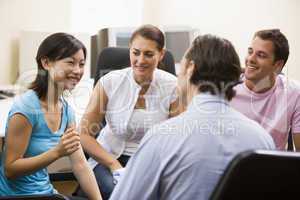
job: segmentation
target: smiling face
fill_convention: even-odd
[[[81,79],[83,75],[84,70],[85,60],[84,54],[82,49],[81,49],[76,52],[76,53],[69,57],[64,58],[60,60],[49,62],[48,70],[51,77],[54,82],[55,83],[64,90],[72,90],[78,83]]]
[[[134,75],[135,80],[139,83],[152,80],[153,73],[155,69],[158,65],[159,63],[162,59],[164,54],[164,50],[159,51],[156,42],[152,40],[150,40],[138,35],[133,40],[130,45],[130,59],[131,65],[133,69]]]
[[[283,61],[281,60],[275,61],[274,48],[273,44],[271,41],[267,40],[263,40],[259,37],[255,37],[252,42],[250,47],[248,49],[248,53],[245,60],[245,73],[246,83],[254,85],[259,83],[262,79],[268,78],[271,80],[275,80],[277,73],[279,72],[283,65]]]

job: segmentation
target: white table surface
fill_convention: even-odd
[[[4,137],[5,131],[6,122],[8,113],[13,102],[13,99],[15,98],[8,98],[6,99],[1,99],[0,102],[0,137]]]

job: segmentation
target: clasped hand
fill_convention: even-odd
[[[62,136],[59,143],[56,147],[59,157],[67,156],[72,154],[73,152],[77,151],[80,147],[80,138],[78,132],[74,129],[76,128],[72,127],[66,130]]]

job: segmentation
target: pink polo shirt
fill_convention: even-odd
[[[282,150],[286,149],[286,146],[288,137],[288,133],[291,127],[293,133],[300,133],[300,84],[293,80],[289,80],[283,75],[278,75],[275,84],[271,89],[264,93],[256,93],[248,89],[245,83],[239,84],[235,88],[237,94],[230,103],[232,107],[233,107],[251,119],[256,121],[270,133],[275,143],[277,149]]]

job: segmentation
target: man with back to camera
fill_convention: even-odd
[[[298,86],[292,81],[287,79],[287,77],[280,73],[282,69],[287,61],[289,54],[289,46],[288,41],[285,36],[281,33],[279,29],[271,29],[269,30],[263,30],[256,32],[249,48],[245,61],[245,70],[243,78],[244,80],[243,84],[236,86],[235,89],[237,94],[231,102],[231,106],[235,108],[250,118],[258,122],[272,137],[278,150],[285,150],[287,145],[288,138],[288,134],[291,128],[296,149],[299,150],[300,146],[300,132],[300,91]]]
[[[209,35],[204,35],[196,38],[182,60],[180,72],[178,76],[178,86],[179,96],[186,106],[186,110],[178,116],[154,126],[149,130],[143,139],[136,154],[130,159],[123,176],[111,196],[111,200],[115,200],[124,198],[132,200],[146,199],[157,200],[155,199],[174,200],[208,199],[217,182],[227,165],[235,155],[242,151],[252,149],[274,149],[275,146],[271,137],[261,126],[229,106],[229,102],[236,92],[232,89],[239,81],[241,71],[239,58],[233,46],[228,40]]]

